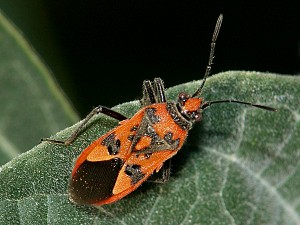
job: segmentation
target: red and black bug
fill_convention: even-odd
[[[184,93],[179,93],[177,102],[166,100],[163,82],[159,77],[153,81],[145,80],[143,84],[143,97],[141,101],[142,107],[133,117],[127,118],[121,114],[103,106],[98,106],[87,116],[69,139],[65,141],[60,141],[48,139],[43,140],[66,145],[71,144],[77,137],[82,129],[93,116],[99,113],[102,113],[120,121],[119,125],[89,145],[81,154],[78,158],[73,169],[68,191],[71,201],[80,204],[90,204],[99,205],[112,203],[126,196],[137,188],[153,174],[162,170],[162,181],[168,180],[170,173],[170,159],[180,150],[186,139],[189,131],[195,123],[201,120],[202,111],[212,104],[231,102],[252,106],[271,111],[275,111],[275,109],[270,107],[237,100],[227,100],[205,101],[200,96],[203,87],[210,72],[214,56],[216,41],[222,22],[223,16],[219,15],[212,38],[211,49],[208,64],[202,83],[198,89],[191,95]]]

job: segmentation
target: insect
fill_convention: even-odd
[[[90,112],[71,136],[65,141],[46,139],[42,140],[60,144],[70,145],[77,137],[83,128],[92,117],[98,113],[102,113],[120,121],[119,125],[96,140],[85,149],[78,158],[73,169],[68,191],[70,200],[78,204],[87,204],[100,205],[112,203],[119,200],[135,190],[152,175],[160,172],[162,181],[168,180],[170,173],[170,159],[180,150],[186,139],[189,131],[192,127],[194,123],[201,120],[202,111],[213,104],[229,102],[243,104],[260,108],[265,110],[276,111],[276,109],[270,107],[237,100],[227,100],[205,101],[200,97],[201,91],[210,72],[213,61],[216,42],[223,18],[222,13],[218,18],[212,38],[210,54],[208,63],[202,84],[191,96],[186,93],[180,93],[177,102],[167,101],[165,95],[165,91],[163,81],[159,78],[154,79],[154,81],[144,80],[143,87],[142,108],[131,118],[127,118],[121,114],[103,106],[99,106]]]

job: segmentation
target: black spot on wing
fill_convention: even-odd
[[[154,128],[149,124],[147,124],[146,129],[144,133],[144,136],[147,136],[151,138],[151,143],[152,147],[154,145],[159,145],[163,144],[162,140],[161,139],[157,133],[156,132]]]
[[[133,140],[135,136],[136,135],[131,134],[126,138],[130,141],[134,141]]]
[[[115,138],[115,133],[112,133],[106,137],[101,143],[103,146],[106,146],[110,155],[114,155],[118,154],[120,149],[121,143],[119,139],[115,139],[116,137]]]
[[[137,131],[138,127],[138,125],[134,125],[130,130],[132,132],[133,131]]]
[[[171,132],[167,132],[164,137],[164,139],[169,145],[175,149],[177,149],[179,145],[180,140],[179,139],[179,138],[175,140],[173,140],[173,133]]]
[[[137,183],[139,181],[145,176],[141,171],[141,169],[140,165],[133,164],[131,165],[127,165],[125,169],[125,174],[129,176],[131,180],[131,184],[133,185]]]
[[[147,153],[144,155],[146,159],[150,159],[150,158],[152,154],[153,153]]]
[[[69,196],[71,201],[80,204],[94,204],[113,195],[112,192],[120,170],[121,170],[123,163],[120,158],[114,158],[106,161],[102,161],[92,162],[87,160],[82,163],[74,175],[71,179],[68,191],[69,191]]]

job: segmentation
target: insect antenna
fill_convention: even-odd
[[[224,103],[234,103],[243,104],[255,107],[266,110],[271,111],[277,111],[277,109],[267,106],[263,105],[255,104],[247,102],[237,100],[233,100],[230,99],[226,100],[222,100],[208,101],[204,102],[201,106],[202,111],[203,110],[213,104]]]
[[[210,74],[213,62],[215,49],[216,43],[217,38],[220,30],[223,19],[223,14],[220,14],[216,23],[212,38],[211,46],[208,63],[206,69],[205,74],[203,78],[202,84],[200,86],[192,96],[193,97],[198,96],[201,94],[202,88],[203,88],[207,78],[209,75]]]

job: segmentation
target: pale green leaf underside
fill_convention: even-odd
[[[0,110],[0,166],[19,154],[33,147],[38,141],[40,137],[47,136],[62,129],[77,120],[77,117],[70,105],[54,82],[48,70],[37,56],[30,46],[11,23],[4,17],[0,10]]]
[[[74,160],[86,146],[116,125],[116,121],[100,115],[96,117],[78,139],[68,148],[47,143],[43,143],[5,165],[0,173],[0,224],[82,224],[254,224],[300,224],[300,146],[299,112],[300,98],[300,77],[293,77],[251,72],[227,72],[209,78],[202,95],[208,100],[225,99],[231,98],[263,104],[277,108],[278,112],[271,112],[235,104],[221,104],[212,106],[203,113],[203,120],[191,130],[187,143],[173,160],[173,173],[170,181],[164,184],[146,183],[132,194],[114,204],[101,207],[76,206],[68,201],[67,187]],[[176,99],[177,94],[182,91],[192,93],[198,86],[200,82],[192,82],[171,88],[167,91],[168,99]],[[132,116],[139,108],[139,104],[136,100],[114,108],[127,116]],[[78,124],[57,134],[55,138],[65,140]]]

